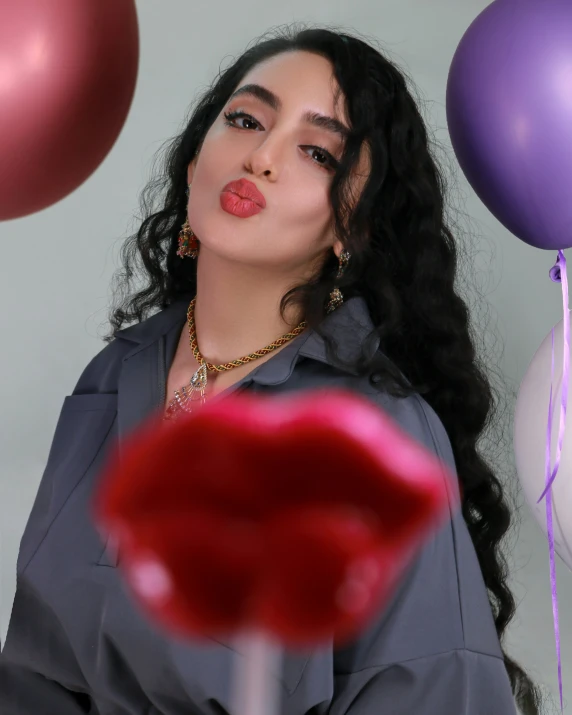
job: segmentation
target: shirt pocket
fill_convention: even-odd
[[[66,396],[56,427],[47,462],[21,542],[17,563],[17,573],[23,573],[48,533],[52,525],[71,495],[78,486],[100,453],[114,424],[117,413],[117,394],[87,394]]]

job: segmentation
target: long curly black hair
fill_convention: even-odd
[[[111,332],[102,339],[109,342],[124,323],[143,320],[152,310],[166,308],[173,300],[196,293],[196,262],[177,258],[178,235],[187,215],[187,169],[206,134],[245,74],[260,62],[283,52],[308,51],[329,59],[343,99],[351,129],[340,164],[332,180],[330,195],[336,234],[353,256],[340,284],[344,296],[361,295],[366,300],[381,347],[374,357],[361,356],[357,366],[360,373],[375,376],[375,385],[396,395],[421,393],[442,420],[452,444],[463,495],[463,514],[477,552],[500,641],[515,612],[515,601],[508,585],[507,565],[501,548],[511,523],[511,511],[501,482],[478,446],[495,410],[495,392],[478,355],[467,304],[455,288],[460,255],[446,217],[444,177],[432,152],[428,130],[409,88],[406,75],[379,50],[355,35],[331,29],[292,25],[267,32],[216,78],[195,104],[184,130],[168,144],[163,171],[145,187],[140,201],[144,215],[139,229],[121,247],[122,267],[115,275],[115,299],[110,312]],[[299,306],[310,327],[320,332],[327,299],[336,282],[337,260],[332,250],[314,279],[289,291],[282,300],[282,313],[291,302]],[[520,666],[505,654],[505,662],[515,697],[523,714],[538,714],[541,702],[540,693]],[[368,147],[372,170],[357,204],[350,200],[350,173],[357,164],[363,143]],[[142,274],[143,282],[135,292],[131,281]],[[335,356],[335,348],[325,334],[330,353]]]

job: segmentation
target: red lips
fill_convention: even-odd
[[[266,204],[265,197],[257,188],[253,182],[245,179],[241,179],[239,180],[230,182],[223,188],[223,192],[228,191],[236,194],[242,198],[251,200],[262,208],[265,208]]]

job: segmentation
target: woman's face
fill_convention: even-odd
[[[340,99],[338,108],[334,106],[335,81],[330,63],[325,58],[306,52],[293,52],[276,56],[259,65],[246,75],[237,88],[238,92],[248,85],[258,85],[268,101],[247,91],[230,98],[206,135],[198,157],[189,167],[188,178],[192,183],[189,202],[189,222],[203,247],[227,259],[281,273],[297,274],[312,266],[333,247],[338,255],[342,247],[334,241],[329,191],[336,163],[341,156],[344,140],[341,132],[348,126]],[[221,192],[228,183],[242,178],[252,181],[265,198],[266,207],[256,214],[243,219],[221,208]],[[303,118],[307,112],[334,118],[329,127],[313,125]],[[224,116],[237,112],[248,114],[232,117]]]

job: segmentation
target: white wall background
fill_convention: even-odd
[[[394,0],[338,2],[319,0],[268,1],[147,0],[138,3],[141,37],[141,63],[137,89],[128,120],[113,150],[92,177],[68,198],[39,214],[0,224],[1,375],[0,446],[0,640],[4,643],[15,590],[15,567],[19,542],[41,477],[61,404],[90,358],[104,346],[97,334],[104,327],[111,278],[121,240],[131,231],[138,195],[148,175],[152,156],[164,140],[176,133],[193,97],[250,41],[271,27],[294,21],[343,26],[378,39],[412,75],[427,103],[427,115],[439,141],[449,147],[445,114],[445,89],[449,65],[462,34],[488,2],[484,0]],[[478,263],[487,272],[482,277],[504,347],[499,363],[506,378],[516,387],[541,340],[561,317],[560,289],[546,275],[556,256],[528,247],[510,235],[486,210],[459,173],[456,192],[467,198],[461,208],[472,217],[471,229],[482,236]],[[546,540],[524,506],[519,537],[512,556],[515,589],[520,605],[508,639],[514,656],[557,697],[556,667]],[[559,562],[562,650],[565,695],[572,697],[572,574]],[[513,463],[509,447],[505,458]]]

